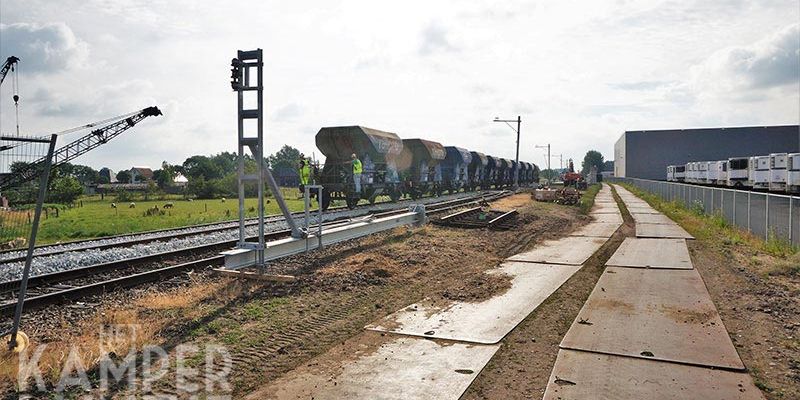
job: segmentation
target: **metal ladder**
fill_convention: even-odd
[[[269,185],[271,191],[282,212],[294,238],[304,237],[304,233],[298,228],[264,159],[263,98],[263,54],[262,49],[247,51],[238,50],[237,57],[231,61],[231,86],[238,96],[238,169],[237,173],[239,209],[239,240],[237,248],[256,251],[255,266],[261,268],[265,266],[264,192],[265,183]],[[248,181],[257,184],[258,196],[258,243],[247,242],[245,232],[245,185]],[[257,165],[257,171],[253,174],[246,174],[245,169],[245,148],[249,149]],[[245,109],[245,95],[255,92],[257,106],[253,109]],[[252,132],[245,133],[245,120],[257,120],[257,135],[252,137]],[[252,71],[255,67],[255,83],[253,83]]]

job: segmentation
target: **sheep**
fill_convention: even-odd
[[[169,202],[163,205],[164,210],[165,209],[170,209],[174,207],[174,204],[171,202]]]
[[[111,203],[111,208],[112,208],[116,209],[117,207],[115,203]]]
[[[226,198],[224,197],[222,197],[221,200],[221,202],[224,202],[222,203],[226,202]]]
[[[129,204],[129,208],[135,208],[136,206],[137,205],[133,202],[132,202]]]

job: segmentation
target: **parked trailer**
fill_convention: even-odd
[[[800,153],[791,153],[787,155],[787,173],[786,188],[787,192],[792,193],[800,193]]]
[[[725,160],[723,161],[713,161],[708,163],[708,170],[707,183],[713,185],[724,185],[727,181],[727,161]]]
[[[754,157],[750,157],[749,161],[748,184],[751,187],[755,189],[769,189],[769,176],[770,156],[756,156]]]
[[[784,192],[787,188],[787,153],[774,153],[769,155],[770,163],[769,186],[769,191],[777,191]]]
[[[686,166],[684,165],[672,165],[667,167],[667,180],[673,182],[682,182],[685,180],[685,176]]]
[[[396,134],[359,126],[342,126],[340,127],[323,127],[317,134],[315,140],[317,146],[326,158],[319,180],[324,187],[321,203],[323,209],[327,209],[331,200],[345,200],[349,208],[354,207],[360,199],[366,199],[372,203],[379,194],[388,194],[393,201],[398,200],[402,192],[397,159],[403,148],[402,140]],[[356,192],[351,156],[355,153],[362,163],[361,190]]]
[[[443,181],[443,189],[448,191],[451,194],[466,188],[469,182],[469,166],[472,160],[471,152],[466,149],[454,146],[445,146],[446,156],[441,165]]]
[[[729,158],[727,162],[727,173],[726,186],[740,188],[747,186],[750,187],[749,178],[749,157],[737,157],[733,158]]]

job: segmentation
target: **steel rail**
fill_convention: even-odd
[[[223,255],[207,258],[155,269],[66,289],[27,298],[24,305],[24,310],[29,310],[97,294],[101,294],[120,288],[126,288],[167,278],[177,275],[186,270],[214,265],[222,265],[224,261]],[[170,256],[176,256],[202,250],[209,250],[227,244],[234,244],[238,241],[234,240],[193,247],[172,252],[159,253],[133,259],[127,259],[32,277],[29,282],[30,287],[67,281],[73,279],[88,276],[97,273],[128,267],[148,261],[152,261]],[[426,214],[431,214],[448,211],[478,201],[489,201],[509,195],[508,191],[501,191],[484,196],[478,195],[431,204],[426,210]],[[10,301],[0,305],[0,315],[7,316],[13,311],[17,301]],[[271,240],[290,235],[288,229],[267,234]],[[10,281],[2,284],[2,289],[10,292],[17,281]],[[375,216],[387,216],[406,211],[402,209],[386,211]],[[331,221],[336,224],[342,221]]]

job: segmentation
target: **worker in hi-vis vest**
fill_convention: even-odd
[[[304,192],[305,184],[306,186],[309,182],[311,171],[309,163],[306,159],[302,158],[301,157],[299,170],[300,184],[300,189],[301,193]]]
[[[353,175],[355,187],[355,192],[360,194],[361,190],[361,186],[362,164],[354,152],[351,156],[352,159]]]

